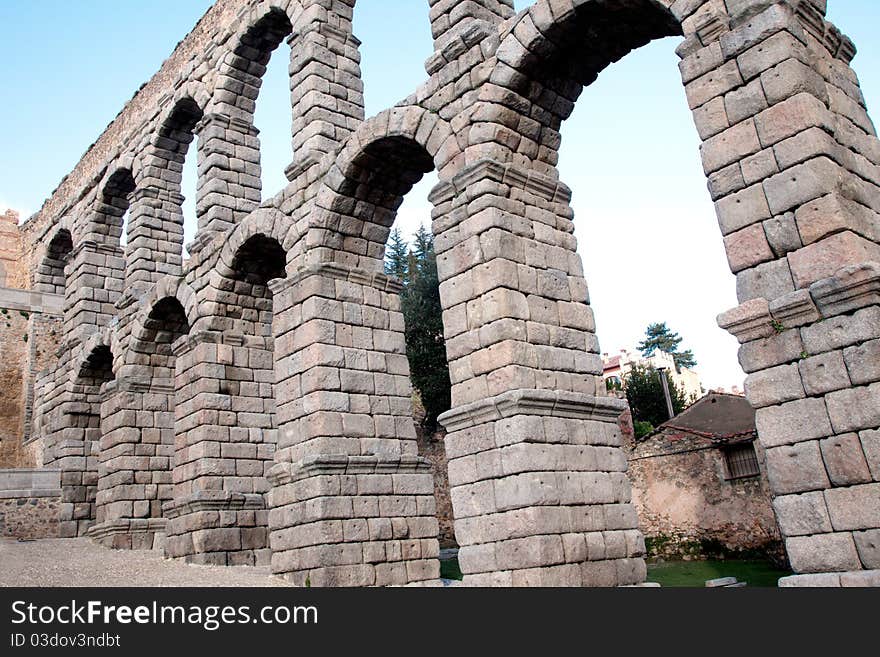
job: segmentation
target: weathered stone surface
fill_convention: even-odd
[[[832,531],[832,527],[824,497],[821,491],[811,492],[811,493],[778,496],[773,500],[773,505],[780,528],[785,536],[797,536],[828,533]]]
[[[824,491],[830,518],[835,531],[864,530],[875,528],[880,524],[880,483],[873,483],[840,488],[835,488]]]
[[[599,3],[542,0],[516,18],[510,0],[430,0],[429,15],[435,47],[426,82],[400,104],[366,120],[352,2],[282,3],[272,7],[255,0],[219,0],[27,224],[14,232],[36,292],[60,302],[37,304],[27,330],[33,355],[17,344],[15,372],[45,371],[23,386],[20,424],[36,437],[32,451],[61,472],[60,536],[90,534],[103,544],[126,549],[164,546],[166,554],[204,564],[256,564],[271,556],[272,568],[300,585],[404,585],[438,578],[436,509],[431,472],[418,456],[398,282],[381,273],[389,227],[412,184],[434,168],[441,182],[431,194],[452,402],[447,441],[452,502],[467,583],[501,585],[629,585],[645,580],[644,553],[616,423],[623,405],[595,395],[601,369],[595,323],[573,233],[572,191],[558,179],[560,132],[585,82],[646,39],[683,33],[681,71],[740,305],[720,320],[738,338],[781,520],[798,572],[853,571],[870,567],[876,503],[878,402],[873,341],[880,340],[877,279],[878,144],[849,64],[853,45],[823,18],[824,3],[796,8],[790,3],[719,2]],[[265,65],[281,39],[289,39],[294,162],[285,170],[290,184],[272,199],[261,198],[260,142],[253,118]],[[196,202],[198,231],[184,263],[181,167],[192,143],[200,150]],[[859,561],[851,534],[829,532],[828,522],[862,532]],[[871,582],[871,576],[848,572],[835,582]],[[593,31],[586,47],[578,31],[587,21]],[[558,65],[560,43],[571,66]],[[128,212],[127,247],[119,239]]]
[[[798,365],[806,394],[813,396],[849,387],[851,383],[843,358],[842,351],[832,351],[802,360]]]
[[[824,400],[820,398],[809,398],[788,402],[778,406],[771,406],[758,409],[756,416],[756,422],[760,437],[765,446],[770,447],[797,443],[831,435],[833,431]]]
[[[750,403],[757,408],[781,404],[790,401],[803,398],[805,394],[797,363],[763,370],[748,376],[745,382],[745,391]]]
[[[778,495],[793,494],[829,488],[830,484],[820,453],[818,441],[811,441],[771,448],[766,451],[768,477],[772,491]]]
[[[860,568],[861,564],[851,533],[829,533],[810,536],[794,537],[786,539],[786,545],[792,569],[797,573],[814,573],[847,571]]]
[[[862,447],[861,443],[857,434],[853,433],[833,437],[820,441],[822,456],[831,481],[836,486],[843,486],[871,482],[872,479]]]

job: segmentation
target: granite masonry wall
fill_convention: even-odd
[[[656,37],[679,36],[680,73],[702,146],[701,156],[741,305],[718,319],[739,340],[775,507],[797,584],[860,585],[880,583],[877,355],[880,272],[880,148],[850,63],[856,48],[825,16],[825,0],[540,0],[516,15],[510,0],[428,0],[435,47],[424,84],[393,107],[366,119],[351,0],[218,0],[23,228],[35,291],[65,296],[57,365],[35,379],[34,416],[45,464],[62,471],[61,535],[85,534],[117,548],[164,545],[169,555],[214,564],[270,562],[275,572],[303,585],[376,585],[436,582],[438,529],[430,463],[417,454],[397,282],[381,275],[385,243],[401,200],[426,171],[437,170],[440,182],[431,194],[453,407],[443,418],[455,531],[465,584],[610,586],[642,583],[645,552],[616,421],[625,404],[605,395],[594,319],[573,232],[571,193],[556,168],[563,127],[581,91],[608,65]],[[290,77],[294,153],[286,190],[262,199],[259,135],[252,122],[265,65],[283,38],[291,45]],[[183,157],[198,136],[197,235],[184,262],[180,182]],[[119,242],[127,212],[127,245]]]

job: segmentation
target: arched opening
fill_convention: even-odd
[[[244,137],[246,167],[240,182],[245,188],[245,198],[256,203],[260,202],[265,188],[266,195],[279,191],[284,185],[283,172],[290,160],[290,120],[285,130],[281,123],[291,116],[291,91],[287,69],[290,63],[290,48],[283,47],[267,78],[273,54],[292,31],[292,25],[284,11],[273,7],[244,33],[225,69],[226,78],[218,86],[233,92],[229,109],[224,108],[225,101],[217,104],[221,112],[226,112],[240,124],[244,124],[250,133]],[[257,118],[269,129],[262,141],[272,143],[265,149],[270,159],[262,158]],[[269,80],[272,87],[270,94],[261,97],[264,78]],[[258,96],[267,109],[257,112]],[[262,174],[271,165],[271,173]]]
[[[341,217],[336,227],[343,243],[344,257],[352,264],[374,271],[382,269],[389,234],[406,196],[425,174],[434,170],[433,157],[420,145],[407,137],[389,136],[369,143],[348,164],[343,180],[338,187],[334,210]]]
[[[196,140],[195,127],[202,118],[203,112],[192,98],[185,98],[180,101],[161,127],[160,132],[161,140],[157,145],[167,152],[167,167],[171,173],[168,191],[178,195],[180,218],[169,235],[170,240],[180,246],[179,254],[183,252],[189,240],[196,234],[196,214],[195,203],[197,183],[197,146],[189,147]]]
[[[715,201],[719,180],[710,178],[711,199],[705,192],[697,140],[684,92],[672,96],[668,90],[682,88],[673,48],[681,41],[661,38],[681,36],[681,28],[669,9],[652,0],[625,2],[611,0],[584,4],[554,23],[547,24],[547,2],[529,14],[543,35],[512,57],[503,45],[499,52],[511,86],[529,103],[525,112],[540,123],[532,132],[506,123],[519,136],[510,159],[527,157],[534,169],[571,187],[573,212],[562,225],[578,239],[584,268],[580,275],[590,282],[590,294],[571,301],[585,301],[596,313],[596,323],[584,328],[598,335],[608,353],[603,363],[606,373],[598,394],[629,397],[634,416],[638,411],[634,395],[645,395],[648,367],[657,381],[650,389],[662,408],[661,417],[645,427],[646,419],[635,417],[621,422],[625,457],[629,458],[634,502],[648,538],[704,532],[699,539],[722,541],[731,549],[765,549],[771,557],[779,545],[768,487],[723,477],[725,453],[705,437],[677,443],[694,447],[698,442],[716,461],[694,479],[682,478],[688,469],[678,466],[690,457],[682,455],[660,466],[658,453],[672,452],[681,435],[673,433],[667,403],[680,418],[683,405],[675,390],[663,391],[677,382],[678,362],[656,363],[659,356],[634,349],[652,324],[669,322],[670,332],[681,330],[687,346],[695,349],[698,366],[711,364],[715,379],[698,396],[719,385],[738,386],[744,378],[736,359],[736,342],[714,324],[717,314],[736,304],[731,277],[715,226]],[[539,272],[558,270],[572,277],[578,269],[548,258],[539,264]],[[727,528],[739,522],[743,529],[734,536],[727,535]],[[729,97],[727,111],[737,104],[737,97]]]
[[[77,522],[77,536],[82,536],[96,520],[96,501],[98,477],[99,448],[101,436],[101,415],[102,387],[115,379],[113,371],[113,354],[107,345],[100,345],[94,348],[80,367],[71,390],[72,403],[67,414],[67,425],[65,431],[65,451],[73,454],[71,439],[82,443],[81,457],[77,459],[79,468],[69,471],[65,469],[66,459],[62,458],[59,465],[64,472],[63,481],[63,503],[72,505],[71,518]]]
[[[395,422],[408,424],[397,436],[415,439],[417,453],[432,462],[435,496],[439,507],[436,514],[440,523],[440,539],[442,547],[455,547],[442,428],[436,418],[450,407],[450,380],[446,339],[456,335],[450,330],[445,330],[437,258],[432,231],[430,203],[423,197],[425,179],[437,180],[434,159],[424,146],[410,136],[390,135],[370,142],[344,165],[344,178],[336,188],[333,206],[338,222],[333,225],[341,242],[338,258],[347,264],[371,271],[381,270],[396,279],[401,286],[391,310],[390,329],[400,331],[387,354],[378,344],[362,365],[369,368],[376,356],[397,379],[404,375],[409,379],[405,386],[398,384],[389,397]],[[362,320],[368,321],[365,308]]]
[[[291,86],[289,70],[291,59],[291,48],[284,37],[272,48],[273,38],[264,44],[271,54],[265,65],[265,72],[259,80],[259,95],[256,101],[253,118],[254,126],[259,135],[262,199],[271,198],[284,189],[289,182],[285,174],[285,169],[290,165],[292,158],[292,140],[293,108],[291,100]],[[283,21],[280,21],[276,35],[283,32]]]
[[[124,246],[128,241],[128,219],[130,215],[131,196],[135,190],[136,185],[130,170],[123,168],[114,172],[107,182],[101,194],[101,202],[97,214],[95,232],[105,236],[106,243],[112,246]]]
[[[66,287],[66,274],[65,270],[73,250],[73,242],[71,234],[67,229],[60,229],[51,240],[47,249],[46,254],[35,275],[35,287],[38,291],[64,295]]]
[[[162,518],[162,504],[172,499],[172,460],[175,448],[175,381],[176,359],[174,343],[189,333],[190,328],[184,307],[176,297],[165,297],[154,304],[132,344],[133,363],[142,367],[138,368],[141,380],[136,386],[142,393],[143,421],[138,421],[139,442],[131,447],[137,455],[151,457],[141,463],[145,466],[133,473],[137,483],[144,485],[134,487],[133,518]]]

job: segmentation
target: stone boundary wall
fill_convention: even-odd
[[[694,435],[664,432],[638,444],[629,451],[629,475],[633,485],[633,502],[638,512],[641,530],[645,533],[648,557],[677,558],[706,558],[764,554],[774,559],[784,560],[780,536],[771,504],[771,498],[763,455],[759,444],[754,443],[760,471],[759,475],[735,479],[726,478],[723,446]]]
[[[58,528],[61,499],[61,473],[57,470],[29,469],[0,470],[0,536],[23,539],[58,538]]]

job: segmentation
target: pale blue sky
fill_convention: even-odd
[[[596,315],[601,346],[608,353],[636,344],[650,321],[665,321],[683,335],[696,354],[706,387],[742,383],[743,375],[736,361],[736,341],[715,325],[715,315],[736,305],[734,278],[729,272],[698,154],[699,143],[681,87],[674,50],[677,38],[653,42],[606,70],[582,96],[573,117],[564,125],[560,162],[561,177],[574,191],[576,233]],[[10,206],[26,216],[36,210],[141,84],[151,76],[211,4],[211,0],[0,0],[2,83],[4,95],[0,113],[0,212]],[[358,0],[354,32],[361,39],[367,115],[375,114],[410,94],[425,79],[424,62],[432,51],[426,0]],[[258,104],[256,122],[262,133],[264,196],[279,191],[285,182],[283,170],[291,159],[286,43],[281,46],[270,63]],[[854,63],[870,108],[880,102],[880,3],[869,0],[829,0],[829,18],[854,40],[860,51]],[[429,215],[428,194],[435,178],[430,175],[412,191],[400,213],[398,225],[408,234]],[[192,148],[182,191],[189,198],[184,211],[191,226],[195,183]],[[517,0],[517,10],[529,6],[532,0]]]

